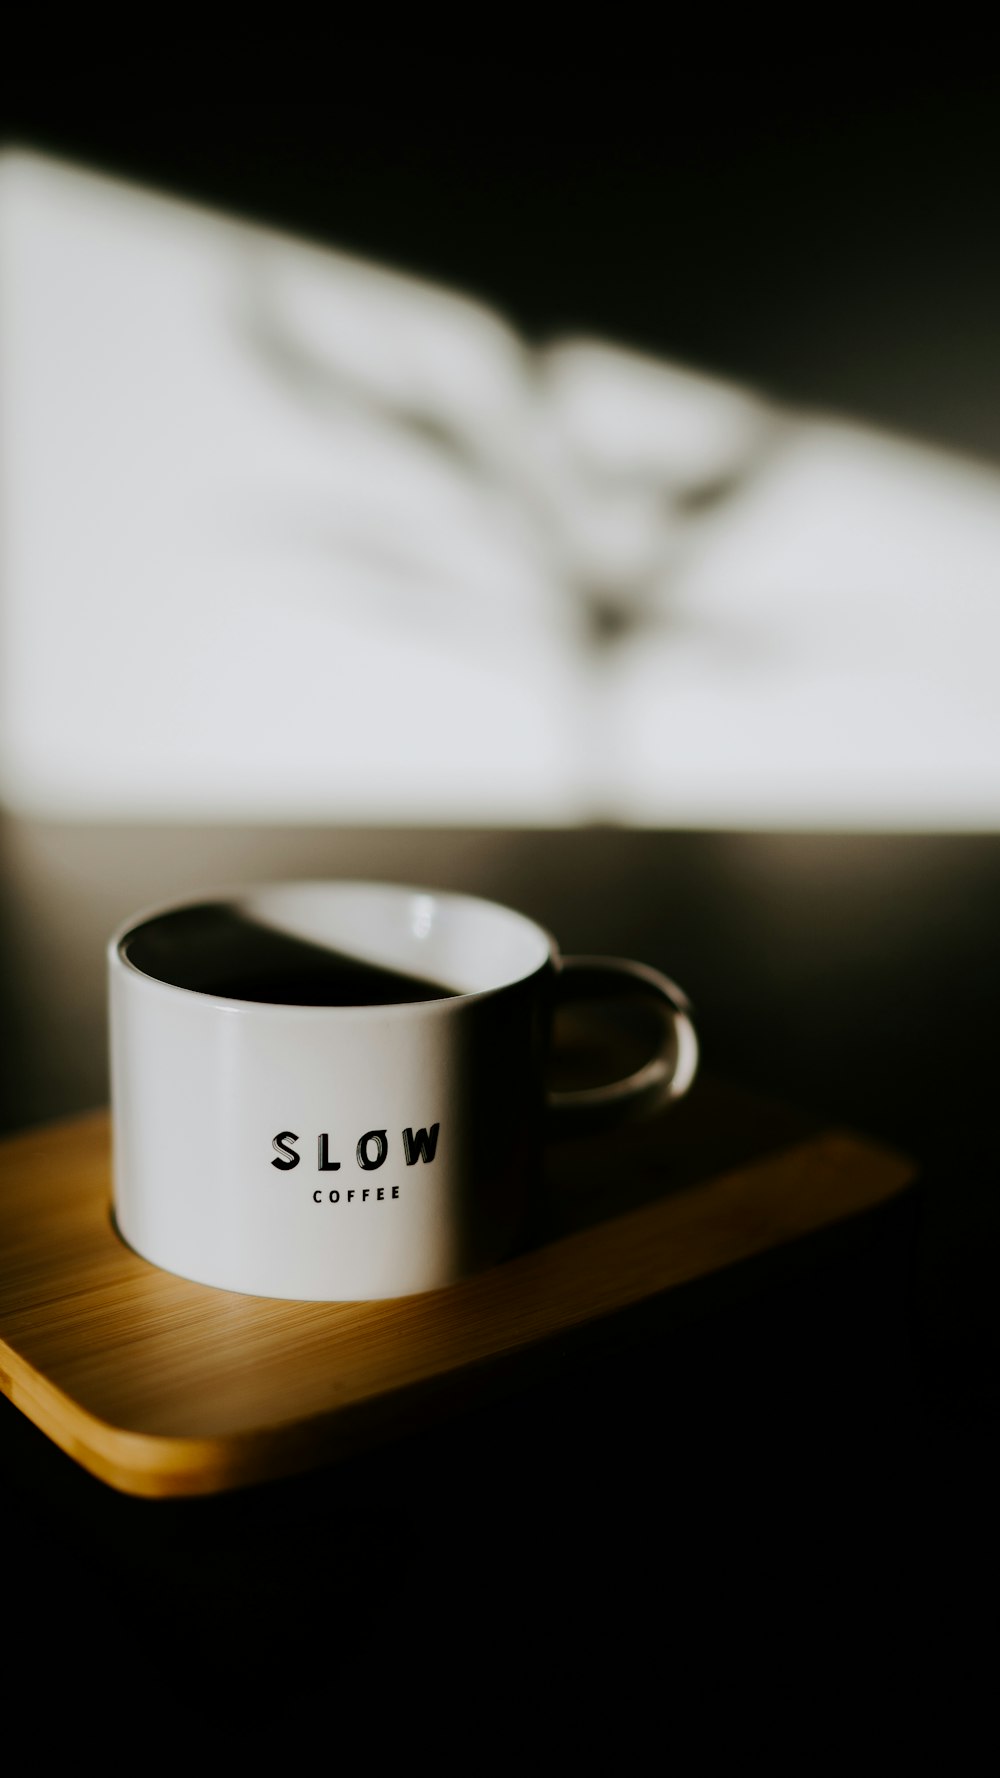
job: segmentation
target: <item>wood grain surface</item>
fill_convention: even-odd
[[[109,1119],[101,1112],[22,1134],[0,1145],[0,1388],[67,1453],[115,1488],[146,1496],[204,1494],[310,1469],[475,1396],[491,1369],[594,1321],[872,1208],[908,1186],[915,1168],[905,1157],[854,1134],[815,1128],[708,1083],[672,1115],[605,1141],[563,1146],[553,1159],[530,1250],[459,1285],[429,1295],[365,1304],[294,1303],[232,1294],[185,1281],[148,1264],[124,1246],[111,1225]]]

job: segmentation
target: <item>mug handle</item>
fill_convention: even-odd
[[[659,1045],[650,1059],[626,1078],[598,1086],[546,1094],[546,1136],[557,1137],[590,1133],[626,1121],[647,1117],[668,1103],[680,1099],[689,1089],[697,1070],[699,1050],[686,996],[670,979],[649,966],[629,960],[596,956],[570,956],[559,959],[555,995],[562,1004],[620,996],[624,990],[637,990],[657,1003],[662,1025]]]

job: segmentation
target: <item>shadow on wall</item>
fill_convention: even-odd
[[[0,560],[0,794],[8,808],[40,818],[546,827],[600,819],[656,827],[995,828],[1000,810],[1000,715],[990,670],[1000,641],[1000,475],[845,422],[786,412],[748,392],[596,340],[560,340],[532,349],[494,312],[457,294],[21,151],[0,159],[0,493],[6,518]]]

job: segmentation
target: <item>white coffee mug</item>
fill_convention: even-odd
[[[433,1290],[505,1257],[517,1244],[546,1135],[587,1130],[651,1112],[686,1092],[697,1070],[697,1044],[684,996],[667,978],[641,964],[605,958],[562,957],[548,932],[517,912],[474,896],[341,880],[270,885],[147,912],[126,922],[109,945],[115,1212],[119,1233],[142,1257],[189,1279],[239,1292],[316,1301],[372,1299]],[[543,1073],[552,1007],[559,999],[599,996],[613,989],[650,995],[663,1015],[659,1048],[637,1073],[609,1085],[545,1095]]]

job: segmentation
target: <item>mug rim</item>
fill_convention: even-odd
[[[320,877],[244,881],[147,905],[126,917],[115,929],[106,946],[110,965],[145,985],[145,991],[162,993],[233,1015],[279,1017],[293,1015],[317,1019],[446,1015],[449,1008],[481,1001],[535,979],[550,968],[558,968],[561,954],[556,938],[541,923],[505,903],[467,891],[371,878]],[[125,942],[138,931],[166,915],[193,907],[231,904],[252,895],[293,889],[322,887],[388,891],[404,896],[426,896],[435,900],[488,908],[531,930],[544,943],[544,953],[534,967],[481,988],[409,1001],[322,1005],[241,999],[164,980],[140,968],[124,951]]]

